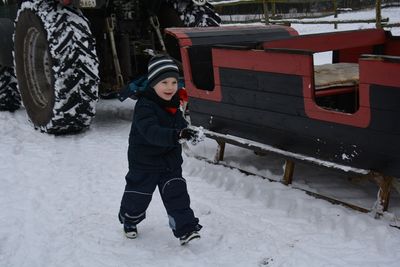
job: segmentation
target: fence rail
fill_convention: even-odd
[[[388,23],[390,18],[382,18],[381,14],[381,10],[382,6],[392,3],[391,1],[379,0],[375,0],[375,8],[376,12],[374,19],[346,20],[326,20],[304,21],[297,19],[282,19],[282,17],[277,18],[275,11],[275,4],[281,2],[290,2],[290,0],[254,0],[253,2],[263,3],[263,14],[256,14],[263,16],[258,19],[254,16],[249,19],[232,20],[232,15],[227,14],[224,16],[229,16],[229,20],[223,18],[223,23],[229,24],[236,23],[247,23],[262,22],[268,24],[333,24],[336,30],[338,24],[356,23],[375,23],[376,28],[382,28],[399,27],[399,23]],[[323,2],[328,1],[332,1],[333,5],[333,12],[334,18],[337,18],[339,12],[343,11],[347,11],[347,9],[342,9],[338,7],[338,0],[319,0]],[[309,0],[291,0],[294,1],[305,2],[309,3],[313,1]],[[240,1],[235,3],[229,3],[232,5],[239,5],[244,2]],[[269,9],[269,4],[273,5],[272,6],[272,15]]]
[[[342,24],[361,23],[376,23],[376,19],[370,19],[350,20],[333,20],[325,21],[321,20],[315,21],[292,20],[276,20],[270,19],[269,22],[273,24],[283,24],[287,23],[294,24]],[[390,18],[385,18],[380,21],[382,22],[388,22]]]

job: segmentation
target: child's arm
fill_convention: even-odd
[[[155,112],[151,106],[143,105],[135,110],[136,115],[135,121],[137,128],[141,134],[145,137],[148,142],[154,145],[162,146],[167,147],[180,145],[178,141],[178,136],[181,129],[168,128],[160,126]]]

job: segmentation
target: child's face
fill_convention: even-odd
[[[174,94],[177,92],[178,88],[178,83],[176,78],[171,77],[162,80],[155,85],[154,88],[155,91],[158,96],[163,99],[167,101],[171,100]]]

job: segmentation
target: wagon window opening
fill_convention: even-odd
[[[319,60],[320,65],[314,65],[314,91],[315,103],[319,106],[325,109],[346,113],[355,113],[359,107],[359,92],[358,88],[359,84],[359,67],[357,63],[327,63],[322,60]]]
[[[189,57],[192,76],[192,80],[197,89],[209,91],[214,91],[214,78],[212,60],[212,54],[211,47],[201,46],[196,46],[188,48]]]

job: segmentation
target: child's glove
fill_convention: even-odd
[[[192,145],[195,145],[204,140],[204,135],[203,131],[201,131],[202,128],[200,127],[199,129],[195,128],[196,129],[190,128],[185,128],[180,131],[179,136],[179,143],[183,143],[186,141],[190,141]]]
[[[190,141],[190,140],[195,138],[196,134],[196,131],[192,129],[188,128],[185,128],[181,130],[179,135],[180,139],[184,139],[188,141]]]

